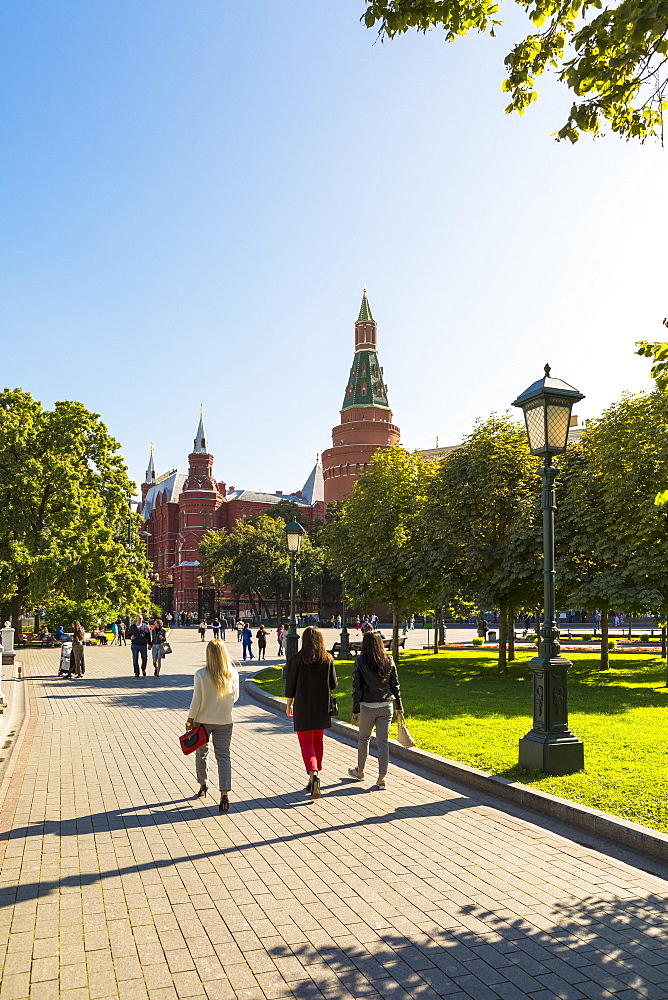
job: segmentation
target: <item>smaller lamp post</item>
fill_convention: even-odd
[[[584,397],[577,389],[550,376],[550,365],[545,365],[545,376],[523,392],[512,404],[523,410],[531,454],[543,456],[541,509],[543,514],[544,587],[544,619],[540,632],[539,654],[530,661],[533,672],[533,729],[519,741],[519,762],[528,770],[539,770],[551,775],[569,774],[582,769],[584,765],[584,744],[568,729],[567,678],[571,662],[560,655],[559,632],[556,620],[554,549],[554,513],[556,508],[554,482],[558,471],[552,464],[553,455],[566,451],[572,406]]]
[[[284,530],[286,535],[288,551],[290,558],[290,623],[285,645],[286,662],[298,651],[299,638],[296,627],[295,608],[295,567],[297,556],[300,550],[304,529],[297,521],[287,523]]]
[[[345,575],[342,575],[342,628],[340,636],[339,659],[344,660],[350,658],[349,635],[346,624],[346,602]]]

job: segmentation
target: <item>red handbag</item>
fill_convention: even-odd
[[[208,734],[205,728],[202,724],[197,724],[180,736],[179,739],[181,746],[182,752],[187,755],[193,752],[208,742]]]

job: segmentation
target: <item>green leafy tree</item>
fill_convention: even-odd
[[[374,602],[390,604],[393,616],[393,654],[398,657],[398,617],[422,611],[430,605],[433,586],[414,557],[420,535],[424,530],[423,510],[426,502],[428,485],[436,470],[434,465],[415,455],[409,455],[399,445],[375,452],[369,470],[357,480],[350,496],[331,511],[326,534],[329,560],[336,574],[345,576],[347,593],[364,607]]]
[[[661,133],[668,57],[668,0],[649,3],[639,0],[617,0],[604,7],[600,0],[572,0],[568,3],[557,3],[552,0],[517,0],[529,19],[530,29],[505,58],[507,76],[502,88],[511,96],[506,111],[522,114],[537,97],[534,80],[547,70],[553,72],[575,97],[567,120],[556,137],[576,142],[582,132],[598,134],[604,125],[626,138],[644,139]],[[448,42],[471,31],[493,35],[500,24],[496,0],[367,0],[363,20],[368,28],[377,27],[382,38],[393,38],[412,29],[423,32],[441,27]]]
[[[650,357],[654,362],[651,373],[659,388],[664,390],[668,389],[668,342],[658,342],[640,341],[636,343],[637,349],[636,354],[643,356]],[[668,319],[663,319],[664,326],[668,327]]]
[[[508,626],[513,637],[513,609],[538,605],[542,592],[542,557],[539,500],[539,460],[530,454],[525,431],[508,417],[492,415],[487,421],[478,423],[461,447],[447,456],[429,486],[429,497],[425,512],[427,525],[422,546],[422,561],[428,576],[446,582],[450,592],[474,602],[479,608],[500,608],[498,665],[500,672],[506,669]],[[515,651],[510,643],[511,659]]]
[[[256,615],[261,615],[263,607],[267,610],[268,601],[275,601],[280,612],[280,603],[288,598],[289,590],[289,560],[284,529],[285,520],[265,514],[238,522],[234,531],[218,530],[208,532],[201,541],[200,550],[204,568],[231,587],[237,599],[243,596],[247,597]],[[314,599],[320,592],[324,554],[304,534],[296,567],[296,593],[304,600]]]
[[[56,403],[53,410],[46,410],[23,389],[5,390],[0,395],[0,598],[9,609],[15,629],[22,609],[51,601],[55,596],[73,601],[102,600],[119,607],[148,601],[147,559],[137,534],[138,518],[129,515],[127,498],[135,488],[129,480],[116,443],[97,414],[88,411],[81,403],[70,401]]]
[[[658,389],[651,394],[627,395],[605,411],[600,420],[592,421],[582,435],[578,448],[570,448],[560,462],[561,474],[557,481],[557,537],[558,577],[572,602],[601,609],[602,633],[601,666],[608,667],[607,632],[608,610],[613,609],[636,615],[655,614],[664,620],[668,611],[668,534],[665,515],[656,503],[657,493],[668,481],[668,394]]]

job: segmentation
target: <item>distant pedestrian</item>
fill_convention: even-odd
[[[237,671],[232,665],[226,647],[219,639],[208,642],[206,653],[206,666],[197,670],[194,675],[194,688],[186,728],[190,729],[195,723],[203,724],[212,743],[218,767],[220,797],[219,812],[229,811],[229,792],[231,788],[231,772],[230,749],[233,727],[233,706],[239,696],[239,679]],[[196,797],[204,797],[208,790],[208,764],[209,740],[196,750],[196,777],[201,784]]]
[[[360,629],[361,622],[360,621],[359,614],[356,619],[355,627],[358,632]]]
[[[228,621],[224,616],[220,621],[221,638],[224,640],[226,639],[226,633],[228,626]]]
[[[415,615],[410,616],[409,627],[410,631],[415,629]]]
[[[173,619],[173,615],[169,612],[168,612],[165,617],[166,628],[168,629],[172,627]]]
[[[393,706],[396,705],[398,719],[403,720],[403,709],[397,672],[393,659],[386,651],[380,633],[376,631],[365,634],[362,641],[362,650],[354,665],[352,682],[353,694],[353,712],[351,722],[359,725],[357,767],[349,769],[349,774],[357,780],[363,780],[371,735],[375,726],[376,733],[378,764],[378,778],[375,785],[379,789],[385,789],[389,760],[389,730],[393,715]]]
[[[320,797],[320,778],[319,773],[322,769],[324,730],[331,728],[331,699],[338,682],[332,657],[326,650],[322,633],[318,628],[307,626],[302,633],[301,648],[288,662],[285,691],[287,700],[285,713],[293,719],[294,729],[297,734],[304,764],[310,779],[306,789],[313,799]]]
[[[241,642],[243,633],[245,628],[245,623],[241,620],[237,620],[236,624],[237,636],[238,641]]]
[[[120,644],[118,637],[118,626],[117,622],[113,622],[111,628],[112,633],[113,637],[112,640],[111,645]]]
[[[202,619],[199,624],[198,629],[202,642],[205,642],[205,637],[207,625],[206,620]]]
[[[248,653],[250,660],[254,659],[252,648],[252,633],[249,626],[246,624],[242,630],[242,641],[243,645],[242,650],[243,659],[245,662]]]
[[[152,644],[151,648],[154,671],[154,675],[157,676],[160,674],[161,666],[165,655],[164,650],[164,644],[167,640],[166,632],[160,619],[156,619],[152,636]]]
[[[260,626],[256,634],[256,636],[258,643],[258,660],[262,659],[266,659],[267,633],[263,625]]]
[[[151,648],[152,640],[151,631],[148,625],[144,621],[142,615],[137,615],[134,622],[130,627],[128,634],[131,641],[131,649],[132,653],[134,674],[138,677],[140,669],[140,658],[141,660],[141,671],[144,676],[146,675],[146,670],[148,649]]]
[[[340,630],[342,626],[341,623],[341,616],[337,615],[334,622],[334,628],[338,630]]]
[[[277,634],[278,650],[277,655],[280,656],[284,654],[283,646],[285,631],[282,625],[280,623],[277,629]]]
[[[70,666],[68,677],[72,677],[72,670],[75,677],[82,677],[84,666],[84,654],[85,630],[78,620],[72,622],[72,648]]]
[[[478,637],[486,641],[487,633],[489,629],[486,620],[482,617],[480,617],[477,622],[476,628]]]
[[[118,623],[119,631],[119,640],[118,644],[126,646],[127,645],[126,634],[126,623],[121,619]]]
[[[217,641],[220,637],[220,621],[216,616],[212,621],[211,625],[213,633],[213,639]]]

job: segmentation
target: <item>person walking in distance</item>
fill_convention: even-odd
[[[144,676],[146,675],[146,669],[148,649],[151,648],[152,640],[150,627],[144,621],[142,615],[137,615],[128,632],[128,637],[130,638],[134,673],[138,678],[140,671],[140,658],[141,660],[141,671]]]
[[[352,682],[353,692],[353,705],[352,724],[359,724],[358,749],[358,763],[356,768],[349,769],[349,775],[358,780],[363,780],[370,739],[374,726],[376,731],[379,773],[375,788],[385,789],[389,760],[388,736],[393,714],[393,704],[396,704],[398,718],[403,720],[403,709],[397,672],[393,659],[386,652],[380,632],[374,631],[365,633],[362,642],[362,650],[354,665]]]
[[[241,620],[237,620],[236,623],[237,638],[240,643],[242,640],[243,634],[245,627],[245,623]]]
[[[220,638],[220,622],[218,618],[214,617],[211,624],[212,629],[213,633],[213,639],[216,640]]]
[[[242,650],[243,660],[246,660],[247,654],[251,660],[254,658],[252,650],[252,631],[248,625],[244,625],[242,633]]]
[[[258,660],[266,659],[267,633],[263,625],[261,624],[256,634],[258,645]]]
[[[277,653],[278,656],[282,656],[284,653],[283,647],[283,643],[285,632],[283,627],[280,623],[277,629],[278,652]]]
[[[126,633],[126,626],[125,622],[121,619],[118,620],[119,636],[119,640],[117,644],[127,646]]]
[[[199,623],[198,630],[203,643],[205,639],[207,624],[203,618]]]
[[[85,630],[78,620],[72,623],[72,647],[70,672],[67,676],[72,677],[72,670],[74,670],[74,676],[81,677],[83,673],[84,659]]]
[[[154,674],[156,676],[160,675],[161,666],[165,655],[164,650],[164,644],[167,640],[167,634],[160,619],[156,619],[152,637],[152,647],[151,645]]]
[[[224,641],[226,638],[226,632],[228,628],[228,622],[226,617],[221,617],[220,623],[221,639]]]
[[[286,714],[293,719],[294,729],[297,734],[304,764],[310,779],[306,789],[313,799],[320,797],[320,772],[322,768],[324,730],[331,728],[331,693],[338,685],[333,659],[326,650],[322,632],[313,626],[307,626],[302,633],[300,650],[289,659],[287,666],[285,693],[287,698]]]
[[[206,646],[206,666],[197,670],[194,675],[194,687],[186,729],[190,729],[195,723],[202,724],[212,742],[218,767],[220,797],[219,812],[229,811],[229,792],[231,788],[231,772],[230,749],[233,727],[233,706],[239,696],[239,674],[232,665],[226,648],[220,640],[212,640]],[[196,750],[196,777],[201,784],[196,797],[201,798],[207,794],[208,788],[207,766],[209,747],[208,742]]]

